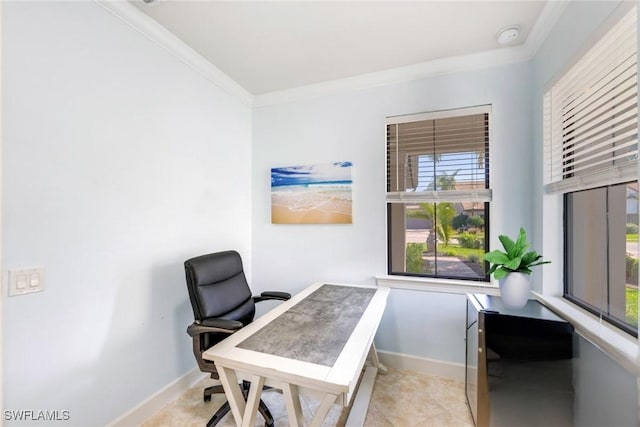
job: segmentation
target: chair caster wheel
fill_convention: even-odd
[[[211,400],[211,395],[206,395],[208,396],[204,396],[204,399],[203,397],[204,402],[210,402]]]
[[[265,427],[274,427],[274,422],[268,423],[269,422],[265,422]]]

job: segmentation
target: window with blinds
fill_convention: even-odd
[[[545,190],[549,193],[562,194],[564,202],[564,297],[577,305],[626,332],[637,336],[638,324],[638,268],[640,257],[638,242],[639,215],[638,200],[638,158],[637,11],[633,4],[622,3],[605,24],[607,30],[565,74],[561,76],[544,96],[544,136]]]
[[[550,193],[575,191],[615,184],[637,179],[638,139],[637,41],[637,18],[635,8],[629,12],[550,88],[544,98],[545,190]]]
[[[489,134],[490,106],[475,107],[388,118],[386,122],[386,190],[389,251],[388,274],[397,274],[475,280],[488,280],[483,254],[488,250],[488,239],[485,239],[491,193],[489,186]]]

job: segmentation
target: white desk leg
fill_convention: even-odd
[[[261,376],[252,376],[251,380],[251,384],[242,421],[242,427],[249,427],[254,425],[261,396],[265,380],[265,378]]]
[[[299,393],[297,385],[287,383],[283,383],[282,388],[283,394],[289,421],[290,427],[303,427],[303,420],[304,420],[300,402]]]
[[[217,368],[221,383],[222,383],[226,397],[230,405],[237,427],[242,427],[243,415],[245,411],[246,404],[241,390],[238,381],[235,371],[229,368],[222,367],[218,364]]]
[[[387,370],[386,366],[382,364],[379,360],[377,352],[374,344],[373,341],[369,352],[369,357],[370,357],[374,367],[378,368],[378,373],[385,375],[387,374]]]
[[[378,368],[371,366],[367,366],[359,384],[357,393],[354,397],[352,405],[347,419],[344,427],[363,427],[365,421],[372,395]]]
[[[333,394],[327,393],[323,399],[314,416],[311,422],[309,427],[320,427],[327,415],[336,399],[337,396]]]

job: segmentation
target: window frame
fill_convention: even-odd
[[[607,265],[607,281],[606,285],[607,297],[607,309],[606,311],[595,306],[570,293],[570,288],[575,284],[570,283],[569,276],[569,268],[574,263],[570,260],[572,253],[569,251],[572,246],[569,241],[569,198],[572,194],[602,188],[607,188],[607,200],[609,188],[614,185],[611,185],[591,189],[565,193],[562,195],[563,199],[562,205],[563,213],[563,248],[564,246],[563,257],[563,298],[630,335],[638,338],[638,324],[635,329],[632,326],[609,314],[610,292],[610,276],[608,272],[610,266]],[[606,242],[607,264],[610,257],[610,250],[608,208],[607,211],[607,238]],[[615,184],[616,185],[628,184],[635,181],[629,181],[625,183]]]

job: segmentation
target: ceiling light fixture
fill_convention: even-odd
[[[509,26],[503,29],[497,33],[497,42],[503,45],[506,45],[511,43],[519,37],[520,31],[520,27],[516,25],[512,25],[514,26]]]

